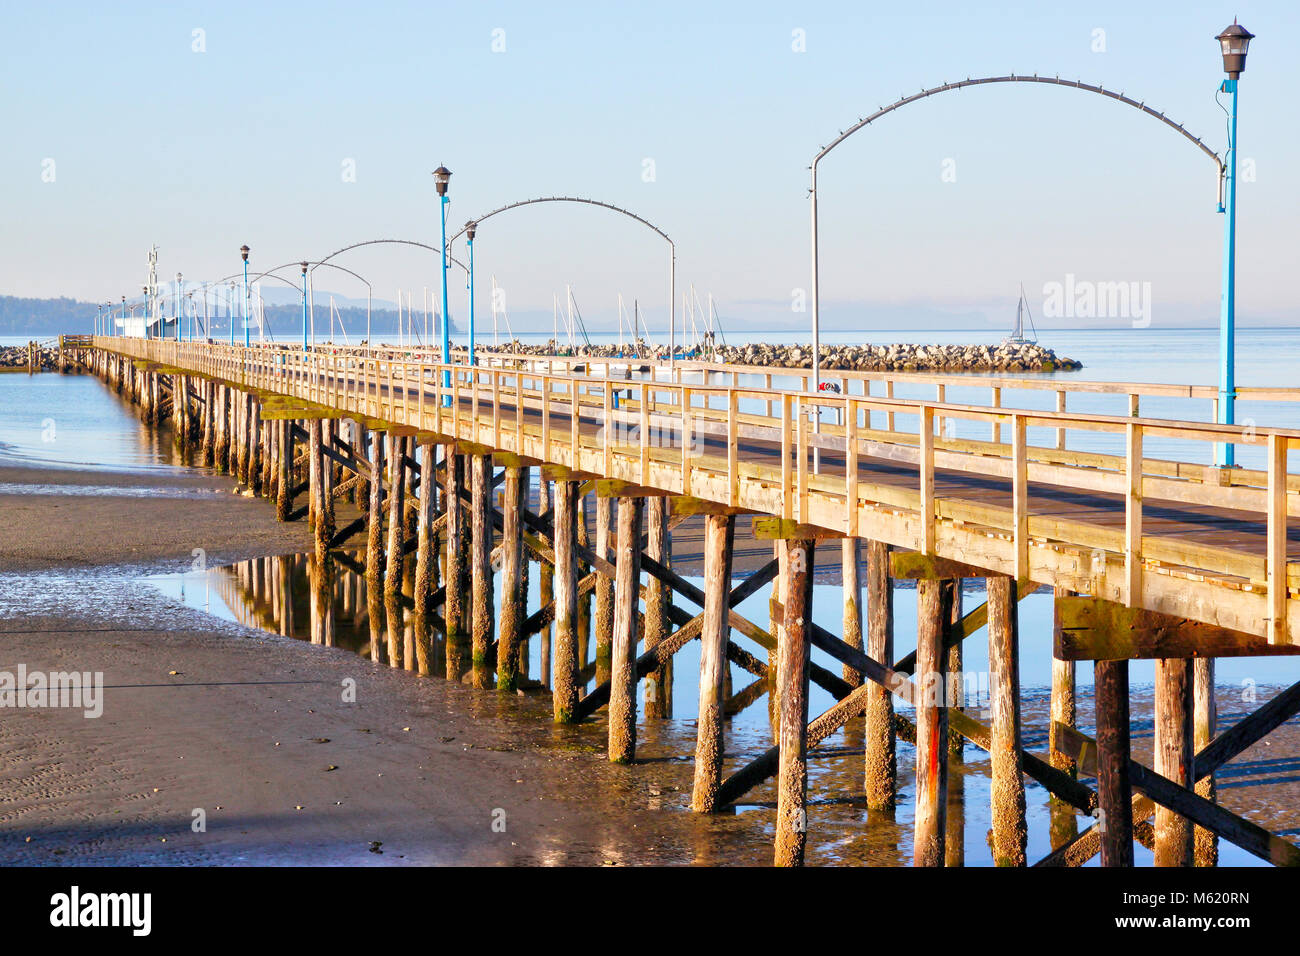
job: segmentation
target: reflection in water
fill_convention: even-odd
[[[228,616],[242,624],[276,634],[352,651],[381,665],[405,666],[410,647],[420,648],[413,629],[412,575],[403,573],[396,660],[391,658],[382,580],[367,580],[362,553],[334,552],[321,564],[312,553],[264,557],[194,575],[167,576],[154,582],[193,607]],[[895,813],[870,813],[863,797],[864,754],[861,728],[856,721],[809,753],[809,825],[818,835],[809,842],[809,863],[841,862],[885,866],[910,865],[913,848],[914,750],[908,743],[898,742],[899,803]],[[681,681],[672,719],[639,719],[637,764],[628,768],[633,790],[584,778],[584,800],[687,813],[695,737],[695,681]],[[601,711],[593,720],[572,727],[552,724],[544,684],[528,678],[543,673],[550,637],[543,629],[519,662],[523,697],[476,693],[460,702],[471,715],[507,729],[511,746],[603,755],[607,730]],[[677,849],[699,863],[769,860],[775,789],[770,780],[725,814],[690,822],[688,844]],[[988,755],[968,744],[950,765],[948,865],[991,865]],[[1235,767],[1222,772],[1224,804],[1277,831],[1297,832],[1297,776],[1281,765],[1227,779]],[[736,690],[725,732],[726,772],[732,772],[771,746],[772,730],[762,694],[748,692],[750,675],[736,671]],[[1034,861],[1092,822],[1056,802],[1032,781],[1027,781],[1028,856]],[[1024,743],[1031,752],[1046,752],[1051,700],[1046,689],[1029,687],[1022,691]],[[492,667],[474,676],[467,647],[449,654],[438,625],[429,636],[429,670],[438,677],[449,659],[464,662],[450,673],[460,682],[491,686]],[[1134,758],[1150,761],[1152,698],[1148,688],[1133,691]],[[1237,689],[1220,683],[1220,717],[1224,727],[1259,705],[1243,706]],[[963,702],[974,716],[986,721],[987,688],[968,686]],[[592,834],[608,860],[633,863],[610,834]],[[681,674],[698,669],[698,644],[693,642],[677,654]],[[595,686],[596,666],[593,641],[580,665],[587,690]],[[984,664],[978,641],[966,647],[965,674],[971,676]],[[1223,843],[1223,865],[1258,864],[1258,860]],[[1089,688],[1081,687],[1078,707],[1082,728],[1087,731],[1093,707]],[[1270,743],[1290,747],[1300,720],[1275,731]],[[529,607],[536,607],[542,584],[537,574],[529,588]],[[553,862],[563,862],[565,850],[555,846]],[[839,604],[839,588],[827,592]],[[572,793],[555,793],[555,799],[572,798]]]
[[[322,562],[313,552],[253,558],[207,572],[204,584],[215,589],[237,623],[285,636],[349,650],[375,662],[438,677],[469,678],[475,686],[492,688],[495,676],[492,666],[469,667],[465,648],[448,650],[442,632],[431,622],[423,636],[417,632],[412,595],[414,588],[414,561],[407,560],[400,578],[402,589],[385,594],[383,577],[365,574],[364,551],[330,553]],[[527,647],[520,664],[521,680],[528,686],[528,662]]]

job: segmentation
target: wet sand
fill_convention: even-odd
[[[270,502],[235,495],[232,481],[195,470],[142,474],[0,466],[0,669],[103,671],[106,687],[103,717],[88,720],[77,710],[5,710],[0,725],[0,864],[632,864],[770,864],[773,784],[757,788],[736,813],[704,818],[688,812],[695,728],[689,719],[640,723],[637,764],[622,768],[606,762],[604,715],[576,727],[555,727],[545,691],[515,698],[378,666],[346,650],[275,636],[185,607],[142,579],[149,574],[188,571],[199,547],[210,565],[310,547],[306,523],[277,524]],[[896,817],[869,816],[861,801],[862,749],[856,725],[811,754],[808,862],[906,866],[911,858],[912,748],[899,746],[900,807]],[[1300,730],[1294,719],[1220,773],[1223,804],[1293,839],[1300,831],[1296,754]],[[965,763],[953,771],[955,807],[965,807],[967,860],[987,863],[987,757],[968,746]],[[727,727],[727,773],[771,744],[764,720]],[[1025,699],[1025,744],[1036,753],[1046,749],[1046,695],[1030,692]],[[1136,758],[1150,760],[1150,694],[1137,690],[1133,703]],[[1031,859],[1047,851],[1045,794],[1030,786]],[[1260,705],[1273,693],[1262,687],[1258,702],[1239,700],[1239,689],[1219,686],[1224,726]],[[1087,730],[1092,700],[1081,687],[1079,717]],[[344,681],[355,681],[356,702],[343,701]],[[196,809],[204,811],[206,830],[195,831]]]
[[[0,467],[0,484],[40,485],[43,494],[0,494],[5,521],[0,533],[0,669],[103,671],[106,688],[103,717],[87,720],[79,710],[8,710],[0,724],[0,864],[428,863],[615,863],[691,862],[725,846],[727,862],[766,863],[771,851],[761,827],[661,811],[667,801],[686,805],[691,763],[661,758],[682,753],[679,742],[644,741],[648,765],[614,768],[604,758],[601,727],[556,728],[549,721],[549,697],[512,698],[372,665],[353,654],[265,634],[180,607],[138,579],[150,570],[183,571],[201,546],[210,563],[308,547],[305,523],[278,524],[269,502],[234,495],[230,480],[196,473],[163,476]],[[344,680],[356,681],[356,703],[343,702]],[[206,813],[206,832],[193,831],[196,808]]]

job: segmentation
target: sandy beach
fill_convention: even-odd
[[[662,812],[664,805],[688,801],[691,762],[678,760],[680,741],[645,740],[645,762],[633,768],[611,767],[603,757],[603,720],[565,729],[549,723],[549,697],[513,698],[373,665],[355,655],[240,627],[176,605],[139,579],[148,571],[183,571],[201,546],[212,563],[307,547],[304,524],[278,524],[269,503],[232,494],[230,480],[198,474],[160,477],[58,469],[0,468],[3,513],[0,669],[103,671],[104,716],[90,720],[76,710],[13,710],[0,721],[0,744],[8,756],[0,771],[0,864],[455,863],[488,864],[701,862],[725,850],[728,862],[766,863],[771,849],[757,823]],[[345,681],[355,681],[355,703],[343,702]],[[196,809],[206,817],[206,832],[195,832]],[[14,485],[36,486],[40,493],[14,494]]]

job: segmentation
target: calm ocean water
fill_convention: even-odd
[[[133,410],[91,376],[0,374],[0,464],[158,472],[179,468],[167,438],[143,428]],[[1051,375],[1062,380],[1202,384],[1217,382],[1217,334],[1216,330],[1126,329],[1101,331],[1055,331],[1039,338],[1046,345],[1085,364],[1081,371]],[[1238,383],[1244,386],[1300,386],[1300,329],[1246,329],[1238,335]],[[1021,602],[1022,682],[1026,695],[1042,697],[1050,683],[1052,615],[1051,595],[1035,593]],[[1300,661],[1289,659],[1221,659],[1218,665],[1219,697],[1225,714],[1254,708],[1240,700],[1250,688],[1284,686],[1300,680]],[[827,333],[827,343],[916,341],[937,342],[999,341],[1001,333],[992,333],[871,331],[867,333]],[[154,582],[170,595],[232,620],[236,615],[210,587],[179,577]],[[698,655],[693,643],[677,657],[676,721],[694,720]],[[1238,418],[1264,425],[1300,427],[1300,411],[1278,403],[1242,403]],[[897,655],[914,648],[916,625],[915,591],[901,588],[896,595]],[[1144,416],[1209,419],[1209,402],[1153,398],[1143,403]],[[733,732],[761,752],[768,726],[765,706],[752,706],[733,721]],[[842,595],[836,585],[815,586],[815,614],[829,627],[838,631]],[[1147,444],[1147,454],[1208,460],[1209,449],[1201,444],[1153,440]],[[1123,396],[1091,396],[1070,407],[1072,411],[1125,414]],[[987,646],[980,633],[965,643],[965,669],[977,675],[987,672]],[[1031,408],[1052,408],[1053,393],[1003,392],[1004,405]],[[1117,438],[1071,432],[1070,448],[1119,451]],[[1041,792],[1030,804],[1034,849],[1044,851],[1046,819]],[[767,621],[767,597],[764,592],[741,605],[740,611],[761,624]],[[1135,661],[1131,676],[1137,693],[1153,682],[1153,663]],[[949,388],[948,401],[988,403],[986,390]],[[799,333],[754,332],[757,341],[804,342],[808,337]],[[811,711],[818,714],[834,703],[828,693],[813,687]],[[1243,465],[1258,467],[1263,459],[1256,449],[1242,448],[1238,456]],[[932,388],[898,389],[898,397],[933,398]],[[984,601],[983,589],[975,587],[964,594],[968,610]],[[1255,861],[1225,845],[1224,861],[1240,864]],[[957,434],[985,437],[988,428],[962,423]],[[970,704],[979,704],[987,685],[975,679]],[[1091,668],[1079,667],[1079,683],[1085,692],[1092,682]],[[839,664],[814,651],[818,663],[838,673]],[[737,689],[749,683],[749,675],[737,669],[732,678]],[[1080,723],[1091,724],[1090,705],[1081,708]],[[22,343],[25,337],[0,337],[0,345]]]

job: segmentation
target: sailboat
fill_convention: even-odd
[[[1021,283],[1020,290],[1020,295],[1017,306],[1016,323],[1011,335],[1003,341],[1007,344],[1036,344],[1037,340],[1036,332],[1023,286]],[[1025,333],[1025,321],[1028,317],[1031,337],[1027,337]]]

